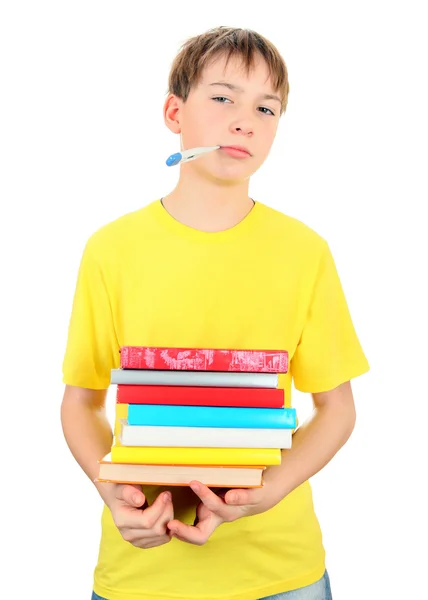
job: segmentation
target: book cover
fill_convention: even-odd
[[[185,447],[136,447],[122,446],[117,440],[111,448],[111,458],[113,462],[136,464],[197,465],[238,466],[264,466],[281,464],[281,449],[230,448],[211,448],[201,447],[197,448]]]
[[[198,447],[223,448],[271,448],[290,449],[292,442],[293,429],[253,429],[239,428],[193,427],[147,426],[130,425],[126,419],[120,419],[119,439],[122,446]]]
[[[188,485],[193,480],[199,481],[211,487],[236,487],[240,488],[251,487],[261,487],[264,467],[257,466],[239,467],[219,467],[186,465],[182,466],[115,463],[111,461],[111,453],[99,461],[99,474],[96,481],[134,484],[180,486]]]
[[[184,406],[129,404],[128,409],[128,425],[135,425],[199,427],[266,428],[296,428],[296,410],[292,408],[249,408],[225,407]]]
[[[228,387],[278,388],[278,374],[274,373],[259,373],[191,371],[153,370],[121,369],[111,369],[111,384],[153,385],[156,386],[171,386]]]
[[[288,351],[278,350],[218,349],[153,347],[141,346],[125,346],[120,349],[120,366],[124,369],[194,370],[211,371],[223,371],[285,373],[288,371]]]
[[[284,389],[255,388],[205,387],[176,386],[128,385],[118,384],[116,392],[116,402],[123,404],[153,404],[205,406],[246,407],[260,407],[280,408],[284,406]]]

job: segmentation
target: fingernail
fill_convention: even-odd
[[[171,500],[171,493],[169,492],[165,492],[164,497],[164,502],[166,503]]]
[[[236,503],[238,501],[238,497],[236,493],[233,493],[228,496],[229,500],[229,502],[234,503]]]
[[[137,493],[135,496],[134,494],[133,500],[135,504],[140,504],[141,502],[141,498]]]
[[[199,484],[195,483],[193,484],[191,484],[191,488],[194,492],[198,493],[200,491],[200,487]]]

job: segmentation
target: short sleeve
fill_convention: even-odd
[[[91,237],[85,247],[79,268],[69,324],[67,341],[63,365],[63,380],[65,384],[93,389],[106,389],[110,386],[111,368],[117,368],[120,359],[119,346],[115,329],[105,274],[95,256]]]
[[[313,286],[305,321],[299,342],[290,364],[295,388],[303,392],[315,393],[329,390],[368,371],[369,365],[356,334],[333,257],[326,242],[322,253],[316,279]]]

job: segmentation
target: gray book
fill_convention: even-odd
[[[272,373],[237,372],[189,371],[156,370],[122,369],[111,369],[111,384],[184,386],[217,387],[278,388],[278,374]]]

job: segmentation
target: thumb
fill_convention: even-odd
[[[244,505],[251,504],[251,495],[250,491],[242,489],[233,489],[235,490],[230,490],[225,494],[224,499],[227,505]]]
[[[124,485],[122,489],[121,499],[131,506],[140,507],[144,504],[146,499],[144,494],[142,491],[142,486]]]

